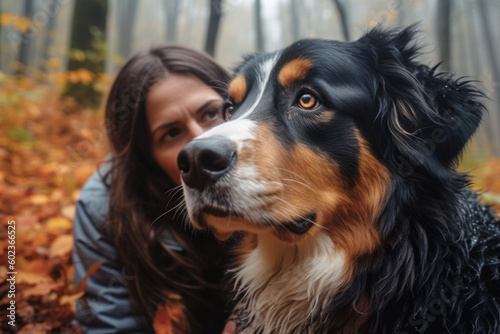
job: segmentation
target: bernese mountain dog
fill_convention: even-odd
[[[183,148],[178,157],[189,218],[197,228],[210,228],[221,241],[238,234],[241,240],[233,273],[235,302],[231,317],[237,323],[238,333],[454,333],[500,333],[500,224],[490,209],[479,202],[477,194],[470,189],[468,177],[455,169],[462,150],[479,125],[484,108],[481,102],[483,95],[469,80],[442,73],[417,61],[419,49],[415,41],[415,25],[402,30],[375,29],[353,42],[312,39],[301,40],[280,51],[248,56],[236,70],[234,79],[228,87],[228,99],[222,110],[226,122],[206,132]]]

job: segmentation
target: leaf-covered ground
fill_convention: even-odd
[[[72,221],[80,188],[98,165],[98,161],[106,154],[104,126],[100,115],[90,111],[69,112],[76,110],[70,102],[62,102],[46,96],[57,96],[56,92],[52,92],[48,89],[23,89],[21,83],[0,77],[0,219],[4,228],[0,236],[0,278],[1,330],[6,333],[12,332],[25,333],[45,333],[56,332],[79,333],[78,328],[72,321],[75,302],[83,293],[72,284],[73,266],[71,262],[72,238]],[[10,229],[12,238],[15,232],[15,261],[12,268],[8,260],[9,235],[8,230],[9,222],[16,230]],[[9,317],[11,299],[15,301],[15,318]],[[9,279],[12,275],[7,272],[15,272],[15,293]],[[15,319],[15,327],[7,323]]]
[[[80,110],[69,100],[62,102],[57,99],[57,91],[52,91],[48,88],[33,88],[30,83],[15,82],[5,77],[0,77],[0,219],[4,227],[0,237],[0,278],[1,330],[5,333],[80,333],[79,328],[73,320],[75,301],[83,295],[82,288],[72,284],[73,266],[71,261],[72,237],[72,221],[80,188],[98,166],[99,160],[106,155],[106,141],[102,113]],[[484,192],[484,200],[500,211],[500,160],[495,158],[473,163],[474,186]],[[8,260],[9,232],[8,227],[12,220],[15,227],[15,262],[11,270]],[[158,333],[168,333],[171,324],[167,318],[155,324]],[[10,301],[15,300],[15,327],[8,324]],[[11,282],[9,272],[15,272],[15,297],[10,298]]]

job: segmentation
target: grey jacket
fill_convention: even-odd
[[[88,305],[88,309],[77,300],[75,316],[85,333],[148,333],[143,329],[141,329],[131,310],[127,286],[135,277],[126,275],[123,267],[117,258],[116,251],[113,244],[111,231],[105,223],[108,211],[109,197],[109,185],[104,182],[103,177],[110,166],[105,166],[93,174],[85,184],[76,205],[76,212],[73,225],[74,241],[73,255],[74,269],[74,277],[75,287],[79,284],[93,264],[102,262],[102,266],[87,279],[84,298]],[[174,242],[166,231],[164,238],[165,242],[176,250],[182,251],[179,245]]]

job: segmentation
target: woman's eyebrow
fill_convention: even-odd
[[[212,99],[207,101],[197,110],[196,114],[197,114],[203,111],[206,107],[215,102],[223,102],[223,100],[221,99]]]
[[[203,111],[206,107],[215,102],[223,102],[223,100],[221,99],[213,99],[205,102],[196,112],[196,114],[198,114]],[[159,125],[156,129],[151,132],[152,135],[156,132],[161,129],[167,128],[178,123],[178,121],[174,121],[172,122],[166,123]]]
[[[152,135],[159,130],[170,127],[170,126],[174,125],[179,122],[177,121],[171,121],[173,122],[165,123],[164,123],[160,125],[154,130],[151,133]]]

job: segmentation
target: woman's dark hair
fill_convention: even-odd
[[[184,217],[175,216],[175,206],[180,203],[182,196],[180,189],[166,193],[176,186],[153,159],[152,142],[147,120],[145,105],[147,95],[153,85],[171,73],[194,75],[223,96],[230,77],[228,73],[208,56],[188,48],[177,46],[163,46],[139,53],[130,59],[119,73],[112,87],[106,104],[105,119],[106,129],[111,145],[111,169],[108,175],[111,179],[108,221],[112,231],[118,256],[124,267],[122,273],[128,277],[134,277],[127,284],[133,309],[150,329],[158,306],[174,309],[180,305],[184,306],[184,320],[175,324],[184,332],[190,329],[196,331],[196,324],[200,322],[199,315],[186,312],[198,308],[204,308],[205,314],[214,305],[202,305],[199,300],[213,285],[207,277],[214,279],[214,266],[207,266],[217,255],[217,244],[211,237],[198,233],[194,234],[183,226]],[[184,249],[180,253],[165,243],[165,233],[169,233],[173,240]]]

